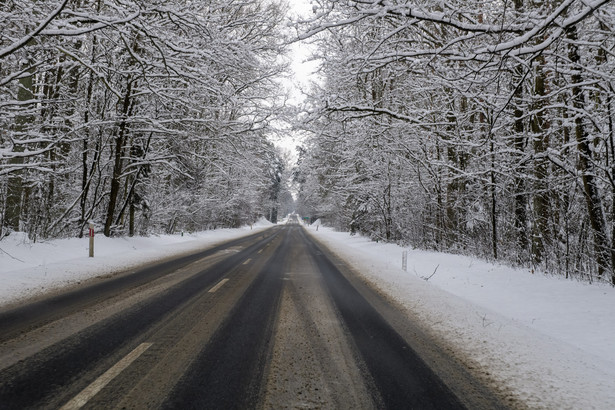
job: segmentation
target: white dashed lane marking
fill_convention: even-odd
[[[82,408],[87,402],[99,392],[111,381],[124,370],[151,346],[153,343],[142,343],[136,348],[102,375],[61,408],[61,410],[73,410]]]
[[[207,292],[212,293],[213,293],[220,289],[225,283],[229,281],[229,280],[230,279],[227,278],[223,279],[219,282]]]

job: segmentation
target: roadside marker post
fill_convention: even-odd
[[[94,257],[94,225],[91,221],[89,224],[89,257]]]
[[[402,254],[402,269],[405,271],[407,271],[407,263],[408,251],[403,251]]]

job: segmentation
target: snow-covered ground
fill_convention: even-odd
[[[79,282],[83,280],[133,268],[149,262],[163,259],[173,255],[207,248],[216,243],[240,237],[271,227],[271,223],[263,219],[251,227],[247,226],[237,229],[219,229],[196,233],[188,233],[173,235],[161,235],[145,237],[108,238],[102,235],[95,235],[95,258],[89,258],[89,238],[75,238],[32,243],[22,234],[13,234],[0,241],[0,305],[14,302],[20,299]]]
[[[463,256],[407,249],[391,244],[376,243],[359,236],[352,236],[313,225],[307,229],[313,236],[327,245],[348,262],[370,282],[420,318],[440,337],[498,381],[498,385],[507,387],[518,400],[532,408],[563,409],[615,409],[615,289],[607,285],[582,283],[494,264]],[[402,270],[402,253],[408,251],[407,271]]]
[[[307,230],[350,263],[368,280],[428,324],[435,333],[496,380],[522,402],[533,408],[564,409],[615,409],[615,289],[607,285],[581,283],[493,264],[463,256],[413,250],[408,250],[408,270],[403,272],[401,265],[403,248],[390,244],[374,243],[365,238],[335,232],[328,228],[312,225]],[[194,234],[109,239],[100,235],[96,237],[96,257],[87,258],[88,238],[29,243],[23,236],[13,235],[0,241],[0,304],[4,304],[35,294],[90,278],[125,269],[175,254],[200,249],[268,227],[268,222],[264,221],[251,228],[225,229]]]

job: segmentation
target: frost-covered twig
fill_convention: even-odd
[[[423,277],[424,280],[427,281],[433,277],[437,271],[438,267],[439,269],[439,264],[438,264],[431,275],[428,277]]]
[[[20,259],[13,256],[1,248],[0,247],[0,252],[1,252],[7,255],[11,258],[20,262],[24,263],[24,261]]]

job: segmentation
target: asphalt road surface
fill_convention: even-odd
[[[291,223],[195,253],[109,277],[97,279],[71,290],[0,311],[0,409],[48,408],[52,409],[105,408],[228,409],[232,408],[451,409],[505,408],[495,395],[408,317],[363,283],[344,263],[309,237],[296,220]]]

